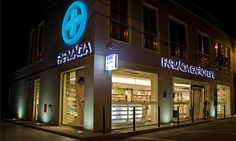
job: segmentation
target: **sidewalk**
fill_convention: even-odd
[[[133,128],[114,129],[110,132],[105,134],[92,132],[79,127],[65,126],[56,126],[48,124],[41,123],[37,123],[32,121],[21,121],[10,119],[6,120],[5,121],[33,128],[48,132],[57,134],[77,139],[82,140],[103,140],[120,139],[128,137],[133,135],[142,134],[153,132],[166,130],[176,128],[193,125],[198,124],[215,121],[215,119],[199,120],[193,123],[190,121],[180,122],[180,125],[175,124],[177,123],[167,124],[163,124],[158,129],[157,125],[151,125],[139,127],[136,127],[135,131],[133,131]],[[236,117],[236,116],[231,116],[233,117],[229,117],[229,118]],[[217,119],[220,120],[222,119]]]

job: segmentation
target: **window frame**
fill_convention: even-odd
[[[197,60],[198,64],[203,66],[207,68],[211,67],[210,66],[211,58],[210,59],[211,53],[211,49],[210,36],[207,34],[203,32],[198,30],[197,32],[196,41],[196,46],[197,52],[196,50],[197,56]],[[204,37],[208,39],[208,45],[209,49],[208,47],[209,54],[205,53],[205,49],[204,47],[206,46],[202,45],[205,43],[203,43]],[[208,64],[204,62],[205,58],[204,59],[202,63],[200,60],[201,59],[200,56],[201,55],[204,57],[208,57],[209,61],[208,59],[209,63]],[[199,34],[201,37],[201,45],[202,43],[201,47],[201,51],[199,51]]]
[[[36,63],[41,62],[43,60],[43,56],[44,44],[44,39],[45,27],[45,23],[43,20],[38,26],[37,31],[38,29],[37,36],[37,42],[35,54],[36,54],[37,54],[37,50],[39,47],[41,41],[41,54],[40,59],[37,59],[37,56],[35,55],[35,59],[34,57]],[[42,27],[42,38],[40,42],[40,36],[41,30],[40,30]]]
[[[145,2],[143,2],[142,5],[142,12],[141,10],[142,14],[141,12],[142,18],[142,48],[149,51],[153,52],[160,53],[161,50],[160,45],[160,41],[159,26],[159,13],[158,8],[151,5]],[[144,25],[144,7],[149,8],[147,9],[154,10],[155,12],[155,17],[156,15],[155,19],[156,25],[155,23],[156,32],[155,34],[153,33],[146,32],[144,28],[145,28]],[[156,50],[154,49],[146,48],[145,45],[145,33],[151,34],[156,36],[156,44],[157,44],[156,47],[157,49]],[[151,44],[154,46],[155,46],[155,45]]]
[[[184,22],[170,15],[168,17],[168,52],[169,56],[180,59],[181,60],[186,60],[184,61],[188,60],[189,56],[188,58],[189,55],[188,50],[189,50],[188,45],[188,25]],[[181,58],[178,56],[172,56],[171,53],[171,46],[170,31],[170,21],[172,21],[178,24],[183,25],[183,26],[185,29],[185,42],[186,50],[185,48],[186,52],[185,52],[186,54],[186,58]]]
[[[218,71],[226,73],[231,73],[231,53],[232,47],[229,43],[225,43],[225,42],[219,40],[215,40],[214,45],[215,43],[214,49],[214,53],[215,57],[214,55],[215,61],[219,55],[224,55],[222,56],[228,57],[226,56],[227,52],[226,48],[229,49],[229,55],[228,62],[229,60],[228,65],[228,66],[223,67],[223,69],[221,68],[217,68],[216,64],[215,66],[215,70]],[[221,44],[221,48],[219,51],[219,46],[216,47],[216,44]]]
[[[130,9],[129,6],[130,5],[128,0],[127,2],[126,0],[126,4],[127,10],[126,8],[127,13],[126,14],[127,18],[125,19],[126,23],[122,22],[122,20],[114,19],[116,18],[112,17],[112,13],[111,10],[112,12],[111,5],[111,1],[113,0],[110,0],[110,6],[109,13],[110,11],[109,27],[109,36],[111,39],[126,43],[130,43],[131,42],[130,39],[130,35],[131,37],[130,32],[131,34],[130,28],[130,24],[129,9]],[[123,38],[125,39],[121,39],[121,37],[113,37],[113,32],[111,31],[113,31],[112,27],[113,23],[112,22],[116,23],[114,24],[119,24],[117,25],[119,30],[120,30],[119,27],[120,29],[122,24],[126,29],[124,29],[123,35],[124,33]],[[121,34],[121,31],[119,31],[120,33],[118,34]],[[116,34],[118,33],[115,33],[115,36],[117,36]],[[127,33],[124,32],[127,31]],[[125,35],[126,34],[128,35]]]

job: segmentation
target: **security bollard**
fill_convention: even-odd
[[[103,131],[102,129],[104,135],[105,133],[105,107],[103,107],[103,127],[102,125],[103,129]]]
[[[135,116],[136,118],[135,113],[135,107],[133,107],[133,131],[135,131]]]

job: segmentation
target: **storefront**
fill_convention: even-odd
[[[85,72],[85,68],[84,66],[72,70],[66,71],[61,73],[62,89],[62,94],[63,98],[62,103],[62,114],[63,112],[62,119],[62,124],[67,125],[79,126],[83,126],[84,118],[84,88]]]
[[[231,114],[231,109],[230,104],[231,106],[230,99],[230,87],[228,86],[221,85],[217,85],[217,115],[220,119],[221,118],[225,116],[230,116]]]
[[[172,56],[170,46],[173,42],[168,42],[168,36],[171,27],[162,23],[168,23],[170,19],[179,19],[167,11],[156,11],[152,8],[145,12],[152,12],[161,14],[163,22],[155,25],[160,25],[155,36],[159,35],[155,38],[143,32],[144,18],[136,22],[131,15],[127,21],[133,21],[126,27],[122,27],[127,24],[115,23],[111,17],[110,1],[68,1],[65,11],[59,11],[63,8],[56,8],[52,15],[49,13],[47,19],[54,19],[45,21],[45,36],[42,60],[34,63],[19,71],[15,75],[12,81],[12,86],[9,97],[12,97],[9,105],[12,105],[12,117],[25,120],[36,120],[37,122],[48,123],[55,125],[80,126],[87,130],[99,132],[104,130],[104,125],[106,131],[117,128],[131,127],[133,125],[134,113],[136,126],[154,125],[158,123],[165,124],[169,124],[176,120],[176,111],[178,111],[180,120],[182,121],[194,119],[199,120],[216,116],[220,117],[232,115],[233,99],[233,93],[235,90],[231,84],[231,74],[215,71],[213,65],[206,68],[199,65],[195,56],[197,53],[196,46],[198,39],[195,32],[190,35],[186,40],[190,37],[190,43],[186,45],[187,59],[182,59],[177,56]],[[142,9],[136,10],[130,9],[131,14],[142,17]],[[186,23],[186,27],[190,27],[189,31],[199,31],[195,26]],[[153,4],[135,3],[141,9]],[[125,41],[120,40],[112,36],[112,34],[119,36],[124,34]],[[151,50],[144,45],[149,43],[149,39],[155,50]],[[214,52],[211,52],[211,62],[214,57]],[[165,10],[173,7],[161,8],[158,10]],[[158,1],[157,5],[163,3]],[[209,35],[210,38],[216,35]],[[165,1],[163,6],[167,6]],[[118,9],[120,5],[115,5]],[[173,29],[173,33],[178,32]],[[217,33],[212,31],[207,33]]]
[[[194,118],[195,119],[203,119],[209,117],[209,112],[210,98],[208,88],[209,88],[209,84],[207,83],[197,81],[181,79],[179,78],[174,78],[173,89],[174,87],[174,93],[173,97],[174,101],[174,110],[178,111],[177,110],[178,107],[179,109],[179,116],[180,120],[190,120],[193,116]]]
[[[112,71],[112,127],[118,127],[132,125],[133,119],[133,108],[135,108],[135,118],[137,125],[157,124],[157,89],[158,91],[157,83],[157,74],[132,70],[124,69],[120,69]]]

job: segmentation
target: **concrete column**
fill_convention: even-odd
[[[93,130],[93,131],[97,132],[101,132],[103,128],[103,106],[105,109],[105,121],[106,131],[111,130],[111,72],[109,71],[105,71],[105,56],[95,55],[87,62],[86,69],[86,74],[88,83],[85,87],[85,110],[84,125],[85,129]]]
[[[161,123],[168,123],[172,121],[173,115],[173,98],[172,85],[173,79],[171,73],[166,72],[163,70],[164,71],[160,71],[159,75],[158,73],[159,78],[158,89],[159,90],[158,95],[158,101],[160,108],[160,119]]]
[[[216,98],[217,94],[217,86],[215,81],[213,79],[210,83],[210,94],[209,94],[211,98],[210,105],[210,115],[211,117],[215,117],[216,113],[215,106],[216,106],[215,99],[217,102],[217,96]]]

